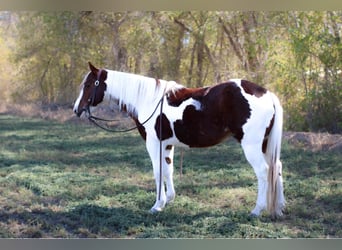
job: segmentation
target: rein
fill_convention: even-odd
[[[123,133],[135,130],[136,129],[139,127],[141,127],[149,121],[153,116],[156,112],[159,106],[163,104],[164,94],[161,99],[160,99],[151,115],[143,122],[131,128],[123,130],[116,130],[110,129],[98,123],[97,121],[102,121],[109,122],[118,121],[114,119],[113,120],[109,119],[99,118],[101,117],[94,116],[91,114],[89,106],[87,107],[87,111],[89,115],[87,118],[88,118],[88,120],[98,127],[108,132],[117,133]]]
[[[163,95],[160,101],[160,115],[159,132],[159,144],[160,158],[159,156],[160,167],[159,165],[160,169],[159,174],[160,174],[159,179],[159,189],[158,200],[160,201],[161,192],[162,180],[163,175],[162,174],[162,122],[163,106],[163,102],[166,88],[165,87],[163,94]],[[159,103],[157,106],[158,107]]]

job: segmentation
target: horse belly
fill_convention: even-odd
[[[215,145],[219,143],[232,134],[229,128],[227,123],[208,117],[200,112],[194,110],[191,112],[188,110],[183,117],[183,119],[176,120],[173,125],[176,138],[182,143],[191,147],[207,147]]]
[[[197,139],[192,142],[192,144],[190,141],[189,146],[190,147],[194,147],[198,148],[214,146],[214,145],[218,144],[224,140],[231,135],[230,131],[228,129],[227,131],[223,131],[220,133],[209,133],[203,134],[199,133],[193,137]]]

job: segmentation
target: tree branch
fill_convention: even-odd
[[[231,45],[232,46],[235,53],[241,62],[243,63],[243,57],[240,50],[237,45],[237,43],[236,43],[231,35],[231,33],[233,33],[232,29],[228,30],[229,29],[224,23],[221,17],[219,17],[219,21],[222,26],[224,33],[226,34]]]

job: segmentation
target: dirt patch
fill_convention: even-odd
[[[32,118],[39,118],[58,121],[63,123],[65,122],[74,120],[73,117],[75,116],[72,111],[72,107],[64,105],[63,106],[59,105],[48,105],[30,104],[20,105],[16,104],[14,105],[4,104],[0,106],[0,114],[6,114]]]
[[[316,152],[317,151],[331,151],[342,152],[342,135],[338,134],[321,133],[303,132],[284,132],[283,135],[284,139],[288,141],[292,145]]]

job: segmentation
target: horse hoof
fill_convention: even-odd
[[[170,204],[174,203],[174,199],[176,198],[172,197],[174,198],[167,199],[166,205],[170,205]]]
[[[253,218],[257,218],[260,216],[252,212],[248,215]]]
[[[150,214],[156,214],[162,211],[161,209],[151,208],[149,211]]]

